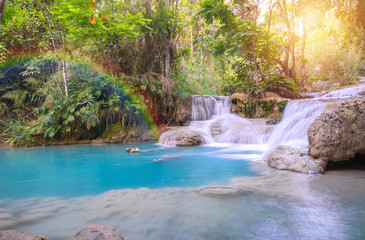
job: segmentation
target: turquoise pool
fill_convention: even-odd
[[[363,170],[347,170],[327,171],[326,174],[313,176],[272,169],[262,162],[249,161],[246,159],[257,159],[262,152],[263,146],[243,145],[225,145],[178,148],[166,148],[153,144],[135,144],[144,152],[132,154],[125,152],[125,147],[134,147],[134,145],[112,144],[114,145],[87,145],[34,148],[0,148],[0,230],[11,229],[20,230],[33,235],[43,235],[52,240],[63,240],[72,238],[78,230],[92,223],[99,223],[111,225],[127,239],[148,240],[174,239],[179,240],[239,240],[246,239],[261,240],[268,239],[307,240],[330,239],[365,239],[365,206],[363,202],[365,195],[365,175]],[[202,194],[196,187],[206,185],[222,185],[238,187],[243,191],[239,194],[224,194],[210,195]],[[176,157],[160,162],[152,161],[165,155]]]
[[[34,197],[60,197],[67,198],[99,194],[109,190],[130,188],[134,189],[144,187],[153,189],[171,187],[197,187],[205,185],[227,184],[231,178],[239,176],[254,176],[258,174],[250,168],[249,161],[227,159],[221,152],[223,148],[202,146],[196,147],[164,148],[156,144],[150,143],[136,145],[143,151],[139,153],[128,153],[124,150],[135,145],[110,144],[106,145],[76,145],[70,146],[27,148],[0,148],[0,199],[20,199]],[[239,154],[254,154],[259,152],[251,151],[240,151]],[[152,160],[165,157],[166,160],[157,162]]]

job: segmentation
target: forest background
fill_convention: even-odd
[[[284,97],[297,98],[300,93],[335,89],[355,83],[365,72],[365,0],[153,0],[121,0],[117,1],[89,0],[0,0],[0,134],[5,140],[19,145],[36,145],[50,139],[92,139],[109,133],[117,125],[122,128],[135,126],[144,121],[142,113],[150,112],[150,122],[154,122],[159,127],[173,122],[177,106],[188,96],[193,94],[228,95],[238,92],[243,92],[254,98],[271,91]]]

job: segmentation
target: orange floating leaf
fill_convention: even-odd
[[[95,9],[95,3],[91,0],[90,0],[89,5],[89,7],[93,9],[94,7]]]
[[[92,25],[96,24],[96,18],[94,18],[90,21],[92,23],[90,24],[94,24]]]

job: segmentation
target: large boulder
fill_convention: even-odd
[[[324,172],[325,168],[326,168],[327,162],[320,159],[316,159],[310,156],[307,149],[290,147],[290,146],[280,145],[274,149],[271,153],[267,155],[267,161],[269,166],[276,169],[293,171],[301,173],[310,174],[315,174]]]
[[[333,103],[327,106],[323,113],[312,122],[308,130],[309,150],[309,154],[324,161],[330,161],[335,162],[353,159],[356,154],[365,154],[365,99],[357,100],[345,101]]]
[[[171,130],[170,130],[163,133],[160,138],[160,143],[167,145],[174,146],[191,146],[200,145],[204,143],[204,141],[199,131],[187,128],[176,128]]]
[[[81,229],[75,236],[73,239],[76,240],[124,240],[124,239],[121,234],[116,231],[116,229],[110,226],[102,224],[91,224],[86,227]]]
[[[28,234],[21,231],[10,230],[6,230],[4,231],[0,231],[0,240],[47,240],[47,238],[40,236],[33,236]]]

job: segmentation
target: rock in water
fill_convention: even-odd
[[[196,192],[202,195],[211,196],[234,196],[242,194],[241,190],[238,188],[234,186],[204,186],[197,189],[196,188]]]
[[[287,170],[292,171],[309,174],[315,174],[324,172],[327,162],[319,159],[316,159],[308,155],[307,149],[291,147],[287,146],[280,145],[270,153],[267,157],[268,165],[273,168],[281,170]]]
[[[142,151],[138,148],[126,148],[126,151],[130,153],[135,153],[140,152]]]
[[[314,157],[327,161],[335,162],[349,160],[357,154],[365,154],[365,99],[358,100],[355,100],[338,102],[328,105],[322,114],[316,118],[314,122],[311,123],[308,130],[309,150],[309,154]]]
[[[10,230],[6,230],[4,231],[0,231],[0,240],[47,240],[47,238],[40,236],[33,236],[28,234],[21,231]]]
[[[199,131],[191,129],[186,128],[182,128],[180,129],[176,129],[165,132],[161,135],[160,140],[161,143],[166,145],[177,146],[191,146],[200,145],[204,143],[204,141]]]
[[[73,239],[76,240],[124,240],[120,233],[117,232],[116,229],[110,226],[102,224],[91,224],[86,227],[81,229],[75,236]]]

